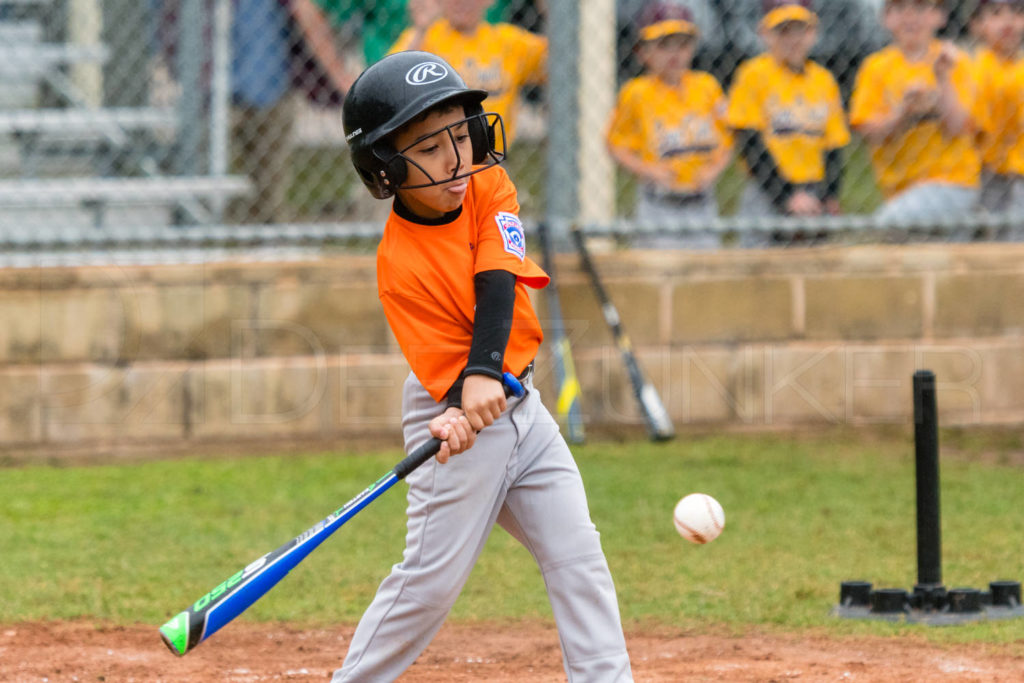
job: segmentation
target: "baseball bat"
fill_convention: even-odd
[[[547,291],[549,327],[551,335],[557,386],[556,412],[559,420],[566,426],[568,442],[578,444],[583,443],[585,437],[581,406],[581,389],[576,373],[570,342],[565,332],[556,280],[554,258],[554,248],[548,226],[544,221],[538,225],[538,231],[541,242],[544,270],[548,273],[550,280]]]
[[[438,452],[442,444],[438,438],[432,438],[397,464],[386,474],[340,508],[290,541],[257,559],[222,582],[158,629],[163,642],[176,655],[183,656],[203,642],[257,601],[326,539],[360,511]],[[516,377],[506,371],[503,378],[507,392],[518,397],[526,392]]]
[[[582,230],[574,225],[571,230],[581,261],[582,266],[589,276],[594,290],[601,306],[603,315],[621,355],[647,427],[651,439],[655,441],[669,440],[674,437],[674,427],[655,387],[646,379],[633,350],[631,342],[624,329],[617,309],[611,300],[589,255]]]

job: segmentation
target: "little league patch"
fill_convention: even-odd
[[[503,240],[505,251],[516,256],[521,260],[524,259],[526,249],[524,229],[518,216],[512,213],[506,212],[499,212],[494,216]]]

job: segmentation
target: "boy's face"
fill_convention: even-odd
[[[817,38],[816,27],[803,21],[786,21],[773,28],[761,30],[761,35],[769,51],[776,60],[796,69],[802,68]]]
[[[885,27],[889,30],[898,46],[905,48],[920,48],[926,46],[935,36],[945,23],[946,15],[939,2],[932,0],[887,0],[883,17]]]
[[[649,73],[668,82],[676,82],[691,65],[697,42],[695,37],[683,34],[672,34],[653,40],[645,41],[641,46],[641,56]]]
[[[437,181],[441,184],[409,189],[398,188],[397,192],[403,204],[415,214],[424,218],[438,218],[462,205],[468,186],[468,178],[442,181],[469,172],[472,162],[472,146],[463,107],[456,106],[431,112],[421,120],[411,122],[396,133],[394,140],[395,147],[406,158],[407,176],[403,186],[423,185]]]
[[[985,6],[980,10],[973,27],[981,41],[990,48],[1001,53],[1011,54],[1019,50],[1024,36],[1024,4],[994,3]]]
[[[494,0],[440,0],[441,13],[457,31],[470,31],[483,22],[486,11]]]

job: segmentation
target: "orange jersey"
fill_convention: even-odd
[[[496,112],[503,117],[508,142],[514,139],[515,107],[520,91],[526,84],[544,82],[547,50],[547,41],[544,37],[508,23],[481,23],[472,34],[464,34],[454,29],[446,19],[439,19],[429,26],[419,49],[439,55],[446,60],[465,81],[470,88],[486,90],[489,94],[484,103],[485,110]],[[390,52],[406,51],[412,42],[415,31],[411,28],[403,32]]]
[[[713,76],[704,72],[687,71],[675,87],[653,76],[643,76],[632,79],[622,87],[607,132],[607,141],[613,146],[627,149],[648,162],[669,162],[676,173],[676,183],[700,191],[701,170],[732,148],[731,135],[723,120],[725,100],[721,87]]]
[[[534,358],[544,335],[526,289],[546,287],[550,277],[525,254],[525,236],[518,216],[519,208],[515,188],[503,167],[496,166],[469,177],[469,188],[458,216],[447,223],[426,225],[409,221],[391,211],[377,254],[378,291],[388,323],[415,375],[434,399],[440,402],[466,366],[472,341],[475,305],[474,274],[484,271],[501,269],[517,275],[513,323],[505,355],[503,370],[519,375]]]
[[[980,157],[974,145],[973,132],[952,137],[945,135],[937,118],[929,118],[921,121],[903,134],[872,149],[872,160],[878,183],[885,196],[891,196],[919,182],[925,181],[977,186],[980,174]],[[941,42],[934,41],[926,58],[916,62],[909,61],[897,47],[886,48],[869,56],[864,62],[858,74],[851,102],[850,121],[856,126],[891,115],[900,104],[907,89],[913,86],[938,89],[932,66],[941,49]],[[966,55],[960,55],[952,71],[953,83],[963,105],[976,118],[976,101],[972,67]]]
[[[977,54],[974,61],[978,116],[985,129],[978,135],[983,164],[992,171],[1002,174],[1024,174],[1024,78],[1024,59],[1005,60],[989,49],[982,49]]]
[[[769,53],[748,60],[739,67],[730,95],[726,121],[733,128],[759,131],[782,176],[788,181],[797,184],[820,182],[825,179],[825,152],[845,146],[850,139],[837,83],[829,71],[812,61],[806,63],[803,72],[798,73],[780,63]]]

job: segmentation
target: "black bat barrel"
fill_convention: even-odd
[[[918,370],[913,377],[915,436],[917,531],[918,584],[922,586],[936,586],[942,584],[938,444],[938,425],[935,374],[928,370]]]

